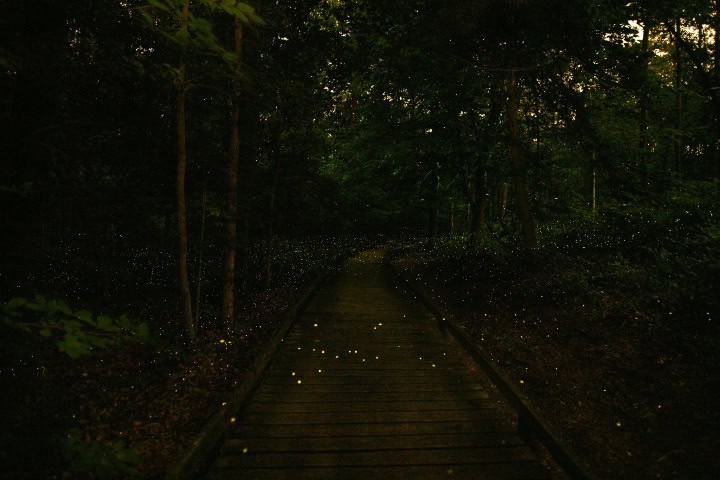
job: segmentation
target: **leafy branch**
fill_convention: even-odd
[[[36,295],[33,301],[19,296],[12,299],[1,307],[0,314],[0,324],[15,329],[53,339],[60,351],[65,352],[71,359],[90,354],[94,350],[129,341],[148,341],[150,337],[147,323],[135,323],[125,315],[114,317],[104,315],[94,316],[90,311],[84,310],[72,311],[66,303],[60,300],[48,299],[41,295]]]

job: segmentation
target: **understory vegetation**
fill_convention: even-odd
[[[616,203],[591,215],[576,215],[539,226],[538,250],[530,256],[490,238],[475,247],[459,236],[397,247],[395,263],[407,275],[421,283],[436,301],[445,306],[491,359],[504,369],[526,397],[585,461],[604,478],[714,478],[720,471],[717,455],[720,422],[718,397],[720,358],[720,247],[717,218],[718,196],[698,194],[717,188],[717,183],[690,185],[691,190],[662,197],[651,205]]]
[[[228,333],[210,320],[201,321],[201,339],[188,346],[177,345],[167,327],[168,318],[162,315],[163,308],[149,309],[146,305],[130,303],[119,308],[146,316],[142,324],[126,319],[119,324],[106,315],[96,316],[87,311],[72,312],[63,301],[15,298],[4,306],[2,321],[3,335],[0,345],[2,365],[0,377],[5,388],[1,400],[3,432],[0,442],[7,478],[20,479],[51,478],[61,472],[63,477],[94,478],[159,478],[180,457],[242,382],[248,368],[276,331],[286,310],[297,302],[317,276],[332,269],[334,260],[363,245],[362,239],[317,239],[278,242],[273,257],[274,280],[271,287],[248,291],[238,307],[237,330]],[[203,318],[218,318],[210,303],[202,311]],[[68,328],[69,320],[83,323],[83,332],[79,335],[75,326]],[[43,331],[45,327],[59,329],[65,334],[59,336]],[[64,291],[61,284],[56,284],[55,294]]]

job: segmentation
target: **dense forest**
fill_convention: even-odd
[[[0,463],[7,478],[158,478],[192,441],[271,336],[283,311],[301,297],[312,280],[354,250],[380,246],[392,251],[393,263],[421,282],[458,317],[475,340],[503,368],[593,472],[602,478],[716,478],[720,473],[720,354],[720,41],[720,2],[705,0],[459,0],[455,2],[339,0],[238,1],[234,0],[0,0],[0,305]]]

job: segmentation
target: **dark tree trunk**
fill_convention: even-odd
[[[438,237],[439,233],[440,201],[441,203],[441,189],[439,169],[441,165],[437,164],[435,175],[434,193],[433,196],[434,200],[433,204],[432,219],[432,226],[431,237],[434,239]]]
[[[227,208],[226,229],[226,247],[224,281],[223,285],[222,318],[226,331],[231,331],[235,328],[234,313],[236,256],[237,240],[238,202],[238,168],[240,153],[240,95],[236,92],[231,116],[230,149],[228,160]],[[236,18],[234,36],[234,51],[239,57],[242,53],[243,33],[243,26],[240,20]],[[236,73],[239,74],[240,66],[238,65]]]
[[[488,197],[486,175],[484,168],[477,168],[474,173],[472,197],[470,202],[471,212],[470,237],[472,241],[476,243],[484,236],[486,229],[486,212],[488,205]]]
[[[180,291],[187,336],[191,340],[195,339],[196,334],[188,275],[188,240],[185,189],[187,159],[186,138],[186,96],[187,92],[186,77],[186,61],[185,48],[183,48],[180,65],[178,71],[178,75],[175,81],[177,94],[176,100],[177,106],[177,136],[178,148],[176,185],[177,189],[178,230],[179,242],[179,250],[178,254],[179,264],[179,281]],[[189,0],[184,0],[181,28],[187,32],[189,13]]]
[[[536,248],[536,236],[535,225],[531,210],[527,181],[526,160],[520,146],[520,130],[518,118],[519,105],[516,72],[510,69],[506,78],[507,100],[507,109],[510,133],[510,159],[517,212],[521,225],[521,230],[523,245],[528,251]]]
[[[266,289],[270,287],[272,283],[273,272],[272,265],[272,258],[274,247],[275,225],[277,213],[278,199],[278,195],[280,191],[283,173],[283,167],[279,158],[274,162],[273,171],[273,182],[269,198],[269,213],[266,228],[266,236],[264,252],[265,262],[264,281]]]
[[[207,177],[203,184],[201,210],[201,222],[199,242],[198,253],[198,259],[196,287],[195,302],[195,324],[196,332],[200,328],[201,312],[200,304],[201,300],[201,293],[203,277],[203,258],[204,250],[205,228],[207,209]]]

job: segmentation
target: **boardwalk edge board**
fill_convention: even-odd
[[[392,271],[395,276],[437,319],[439,328],[453,337],[473,359],[488,376],[518,415],[518,427],[520,435],[527,438],[534,438],[540,441],[552,456],[555,461],[571,479],[595,479],[592,475],[587,471],[577,456],[546,423],[495,363],[489,360],[465,331],[454,321],[452,316],[441,308],[431,296],[426,293],[425,289],[410,278],[393,265],[392,260],[399,252],[387,251],[383,259],[383,264]]]
[[[302,310],[323,282],[331,273],[335,267],[354,254],[356,250],[351,250],[337,255],[331,263],[331,267],[322,272],[311,281],[307,290],[298,302],[279,315],[284,318],[278,330],[266,347],[249,368],[242,384],[232,392],[225,406],[210,420],[205,428],[195,439],[182,458],[168,469],[165,480],[189,480],[194,478],[208,466],[213,454],[220,444],[231,425],[231,418],[235,416],[252,393],[260,383],[270,363]]]

